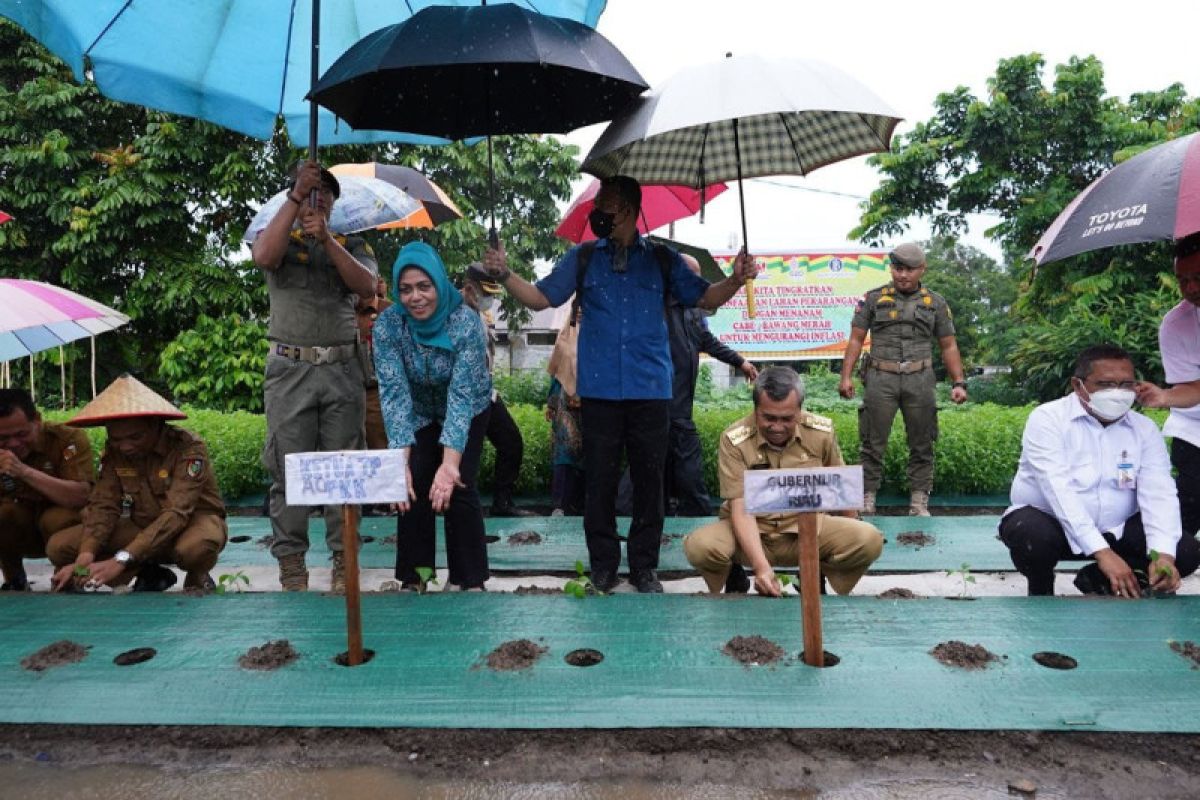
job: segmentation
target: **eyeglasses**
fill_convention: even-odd
[[[1134,390],[1137,385],[1138,381],[1096,381],[1092,384],[1100,390],[1120,389],[1125,390]]]

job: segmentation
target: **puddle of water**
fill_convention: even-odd
[[[115,765],[74,768],[45,763],[0,763],[0,783],[7,797],[53,797],[57,800],[93,800],[98,797],[119,797],[130,800],[270,799],[301,797],[311,800],[381,797],[397,800],[959,800],[1012,800],[1005,786],[986,786],[971,780],[914,779],[863,782],[830,791],[807,788],[776,790],[714,784],[656,784],[632,781],[580,783],[550,782],[524,783],[504,781],[446,781],[419,779],[382,766],[320,769],[281,766],[257,768],[206,768],[189,771],[185,767],[163,770],[146,767]],[[1063,800],[1066,796],[1040,786],[1036,796],[1040,800]]]

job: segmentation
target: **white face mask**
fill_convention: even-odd
[[[1117,388],[1099,390],[1087,398],[1084,402],[1096,416],[1107,422],[1117,421],[1131,409],[1136,397],[1135,391]]]
[[[492,312],[496,305],[496,297],[489,295],[484,295],[479,301],[479,310],[482,312]]]

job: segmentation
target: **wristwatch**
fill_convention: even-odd
[[[114,556],[114,560],[124,566],[130,566],[135,560],[131,553],[126,550],[119,550]]]
[[[955,381],[951,384],[953,388],[958,388],[960,387],[964,389],[968,388],[968,383],[964,380],[960,381]]]

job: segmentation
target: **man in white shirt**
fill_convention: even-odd
[[[1009,548],[1015,567],[1027,578],[1029,595],[1053,595],[1054,569],[1059,560],[1095,560],[1079,571],[1074,584],[1083,592],[1131,598],[1142,596],[1138,572],[1154,591],[1175,592],[1182,577],[1194,572],[1200,563],[1200,545],[1192,536],[1182,537],[1178,501],[1165,445],[1155,422],[1131,409],[1137,384],[1133,363],[1126,351],[1113,345],[1098,345],[1085,349],[1076,360],[1072,394],[1037,407],[1030,415],[1025,428],[1018,471],[1011,488],[1011,504],[1000,524],[1000,537]]]
[[[1149,383],[1138,385],[1138,400],[1145,407],[1168,407],[1172,409],[1163,430],[1163,435],[1172,437],[1171,460],[1177,474],[1176,481],[1184,534],[1192,537],[1200,527],[1200,400],[1200,235],[1192,235],[1180,241],[1176,246],[1174,269],[1182,298],[1181,302],[1165,315],[1159,330],[1159,344],[1166,380],[1174,388],[1162,389]]]

